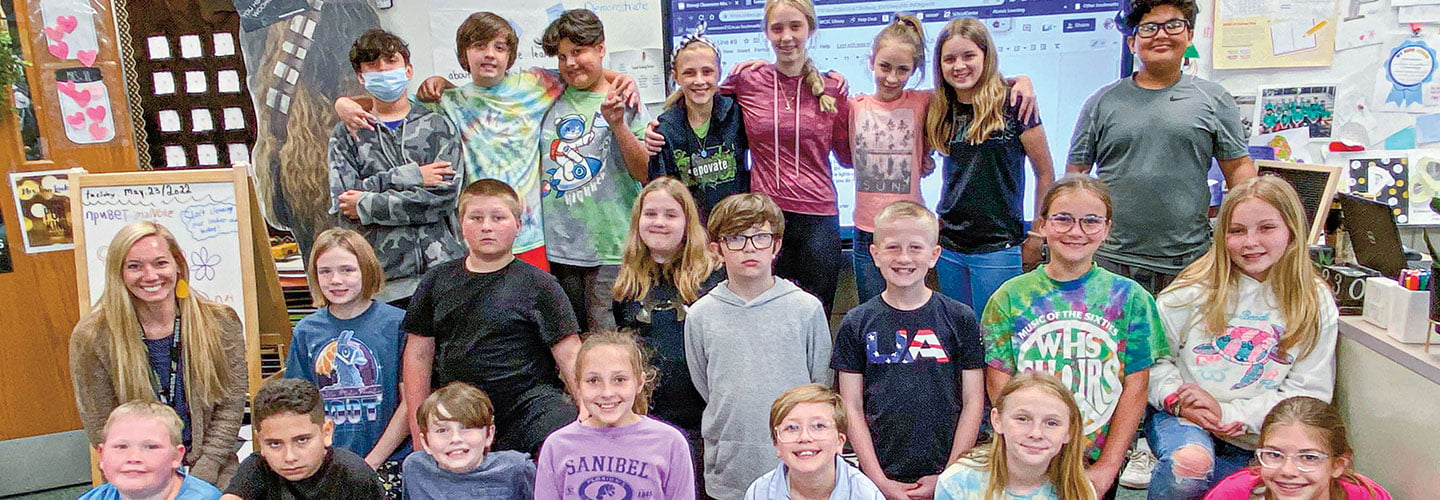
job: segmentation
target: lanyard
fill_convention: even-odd
[[[174,397],[179,375],[179,360],[181,355],[180,342],[181,325],[179,316],[177,315],[174,322],[170,352],[170,373],[168,386],[162,387],[159,380],[159,376],[152,364],[150,378],[152,387],[161,403],[170,406],[174,406]],[[142,340],[143,338],[143,326],[142,328]]]

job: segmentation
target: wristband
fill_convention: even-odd
[[[1179,398],[1178,393],[1171,393],[1164,398],[1163,403],[1163,410],[1171,415],[1178,416],[1178,406]]]

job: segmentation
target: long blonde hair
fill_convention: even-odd
[[[1195,262],[1185,268],[1171,285],[1161,292],[1161,296],[1186,286],[1202,283],[1204,289],[1190,304],[1198,304],[1200,313],[1193,322],[1202,323],[1210,336],[1217,336],[1226,330],[1230,307],[1242,273],[1231,260],[1226,249],[1227,230],[1240,203],[1253,199],[1258,199],[1276,208],[1290,233],[1290,239],[1283,253],[1271,268],[1266,283],[1271,287],[1278,302],[1285,321],[1285,332],[1280,336],[1280,356],[1292,355],[1295,361],[1308,355],[1318,342],[1321,299],[1316,288],[1327,290],[1310,261],[1305,243],[1308,227],[1305,223],[1303,207],[1293,187],[1285,180],[1272,176],[1262,176],[1247,181],[1231,189],[1222,202],[1213,232],[1213,243],[1208,251]]]
[[[609,345],[625,351],[629,358],[638,389],[631,409],[635,414],[643,416],[648,414],[650,399],[657,384],[659,374],[650,361],[650,355],[633,333],[614,331],[605,331],[591,334],[586,336],[576,355],[574,370],[576,383],[580,383],[587,354],[597,347]],[[575,387],[577,394],[580,387]]]
[[[139,240],[152,235],[164,240],[175,261],[177,285],[176,310],[180,317],[185,392],[191,407],[211,406],[225,397],[225,386],[231,375],[221,344],[217,316],[225,311],[226,307],[205,300],[192,290],[183,298],[177,293],[188,287],[189,277],[188,263],[173,234],[162,225],[147,220],[124,226],[110,242],[106,255],[105,288],[92,310],[100,326],[98,335],[106,335],[112,349],[111,358],[112,366],[106,367],[112,375],[111,383],[118,401],[158,401],[152,383],[147,351],[141,340],[143,335],[131,296],[123,276],[126,255]]]
[[[1361,480],[1353,469],[1353,450],[1348,439],[1347,426],[1336,408],[1316,398],[1305,396],[1294,396],[1281,401],[1268,413],[1262,424],[1259,443],[1263,447],[1274,426],[1284,424],[1303,426],[1306,432],[1326,447],[1325,453],[1333,460],[1343,460],[1342,472],[1339,478],[1330,482],[1330,499],[1343,500],[1349,497],[1338,481],[1344,481],[1366,488],[1369,498],[1375,498],[1378,492],[1367,482]],[[1273,498],[1264,482],[1260,482],[1251,492],[1255,495]],[[1256,476],[1260,476],[1260,467],[1257,463],[1251,470]]]
[[[696,203],[686,186],[674,178],[663,176],[651,180],[641,191],[633,204],[629,230],[621,267],[613,288],[613,295],[616,300],[641,300],[646,297],[657,279],[670,278],[673,282],[681,300],[688,305],[698,300],[702,283],[717,268],[706,248],[708,241],[707,234],[700,222]],[[658,265],[653,259],[650,248],[641,240],[639,224],[647,194],[661,192],[677,201],[681,206],[686,220],[681,246],[674,259]]]
[[[824,112],[831,113],[838,111],[836,97],[825,94],[825,80],[814,64],[813,58],[809,57],[807,51],[807,57],[802,70],[804,77],[804,83],[809,86],[812,94],[819,98],[820,110]],[[792,7],[801,12],[805,17],[809,27],[810,38],[814,36],[818,26],[814,5],[810,0],[766,0],[763,11],[765,23],[761,30],[768,30],[768,23],[774,9],[783,5]],[[807,37],[807,42],[811,39]]]
[[[994,409],[997,415],[1006,411],[1009,396],[1021,390],[1032,387],[1040,389],[1064,403],[1068,410],[1069,439],[1062,447],[1060,453],[1052,459],[1046,471],[1047,477],[1056,490],[1060,500],[1094,500],[1097,496],[1085,474],[1084,463],[1085,439],[1083,432],[1083,420],[1073,395],[1054,375],[1032,371],[1019,374],[1010,380],[995,398]],[[1008,479],[1007,439],[1003,434],[996,432],[990,444],[969,450],[961,457],[977,464],[981,470],[988,470],[988,482],[983,498],[999,500],[1006,497],[1005,490]]]
[[[968,144],[980,144],[994,132],[1005,128],[1006,96],[1008,89],[998,68],[998,55],[989,32],[981,21],[971,18],[958,18],[947,23],[937,35],[934,51],[935,98],[931,98],[926,120],[926,132],[932,148],[948,155],[950,143],[956,134],[958,97],[954,88],[943,78],[942,51],[945,44],[951,37],[958,36],[970,40],[984,52],[985,61],[972,95],[973,116],[963,138]]]

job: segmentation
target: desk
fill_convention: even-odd
[[[1432,346],[1432,354],[1424,353],[1420,344],[1401,344],[1387,335],[1385,331],[1354,316],[1342,316],[1339,325],[1339,344],[1337,350],[1337,375],[1334,402],[1346,420],[1352,445],[1356,450],[1354,460],[1356,469],[1380,483],[1398,499],[1440,499],[1440,428],[1440,347]]]

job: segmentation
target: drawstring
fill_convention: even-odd
[[[780,73],[777,65],[772,80],[772,113],[775,118],[775,125],[772,131],[772,138],[775,149],[775,163],[776,173],[775,180],[776,184],[775,189],[778,194],[780,187],[780,144],[778,138],[778,125],[779,113],[778,102],[781,92],[779,86],[778,78]],[[794,152],[792,163],[796,180],[800,177],[799,157],[800,153],[799,140],[800,106],[801,79],[797,80],[794,108]]]

